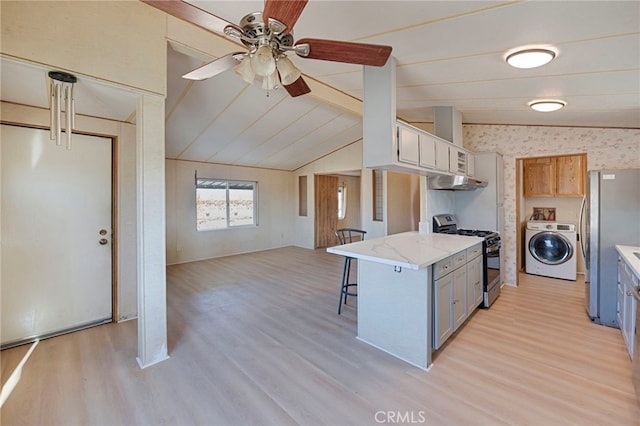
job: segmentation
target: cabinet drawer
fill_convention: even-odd
[[[434,265],[433,272],[433,279],[436,280],[444,276],[453,271],[452,261],[454,256],[450,256],[446,258],[439,261]]]
[[[476,245],[471,247],[466,250],[466,255],[467,261],[469,261],[481,255],[482,253],[482,243],[480,243]]]
[[[466,249],[452,256],[452,265],[454,270],[460,268],[460,267],[465,265],[467,261],[466,253]]]

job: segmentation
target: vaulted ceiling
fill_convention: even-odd
[[[397,115],[408,122],[431,123],[433,106],[453,106],[462,112],[463,123],[640,128],[640,1],[340,1],[310,0],[295,25],[294,38],[299,39],[307,37],[390,45],[397,62]],[[185,73],[228,52],[244,50],[244,46],[229,41],[227,52],[218,50],[195,55],[168,47],[168,73],[166,109],[166,154],[169,158],[292,170],[356,141],[362,137],[362,116],[352,105],[362,99],[362,66],[289,56],[313,87],[324,84],[333,87],[349,107],[341,107],[340,102],[326,103],[315,89],[311,94],[292,98],[282,89],[265,92],[258,81],[250,86],[231,70],[204,81],[190,81],[180,78]],[[127,94],[114,89],[102,91],[90,82],[84,82],[94,98],[77,101],[78,112],[126,121],[134,119]],[[512,68],[505,63],[505,55],[516,47],[553,46],[558,53],[554,61],[542,67],[526,70]],[[188,1],[234,25],[247,13],[263,10],[263,1]],[[12,81],[18,73],[22,82],[30,72],[2,59],[2,100],[14,100],[29,93],[28,81],[21,86]],[[542,98],[563,99],[567,107],[552,113],[535,112],[528,107],[528,101]],[[46,103],[46,99],[19,101],[28,104]]]

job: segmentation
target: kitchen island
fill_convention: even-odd
[[[411,364],[423,369],[428,369],[432,362],[434,323],[434,299],[432,265],[482,243],[483,238],[455,235],[408,232],[327,248],[328,252],[358,259],[358,339],[389,353]]]

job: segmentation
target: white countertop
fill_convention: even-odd
[[[398,234],[327,248],[327,252],[375,262],[417,270],[428,266],[449,256],[473,246],[484,241],[479,237],[441,234],[437,233],[420,233],[415,231]]]
[[[632,253],[636,252],[640,253],[640,247],[634,246],[626,246],[616,245],[616,249],[620,255],[624,258],[626,262],[632,269],[635,275],[640,279],[640,259]]]

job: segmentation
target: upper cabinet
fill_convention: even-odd
[[[395,96],[395,60],[392,56],[383,67],[365,66],[363,76],[363,167],[390,170],[398,172],[424,175],[443,174],[461,174],[473,176],[473,153],[448,141],[405,123],[396,120]],[[450,161],[453,155],[454,161]]]
[[[556,158],[556,196],[584,196],[585,192],[586,170],[586,154],[562,156]]]
[[[406,126],[399,125],[397,128],[398,150],[398,160],[402,162],[417,165],[420,163],[420,137],[419,133]]]
[[[586,154],[551,157],[533,158],[523,160],[523,189],[525,197],[542,197],[549,196],[564,197],[583,196],[585,192],[586,162]]]
[[[398,153],[398,162],[418,166],[418,170],[445,172],[453,172],[450,160],[450,144],[428,133],[404,123],[398,122],[396,135],[397,139]],[[464,171],[459,173],[466,173],[466,165]]]

